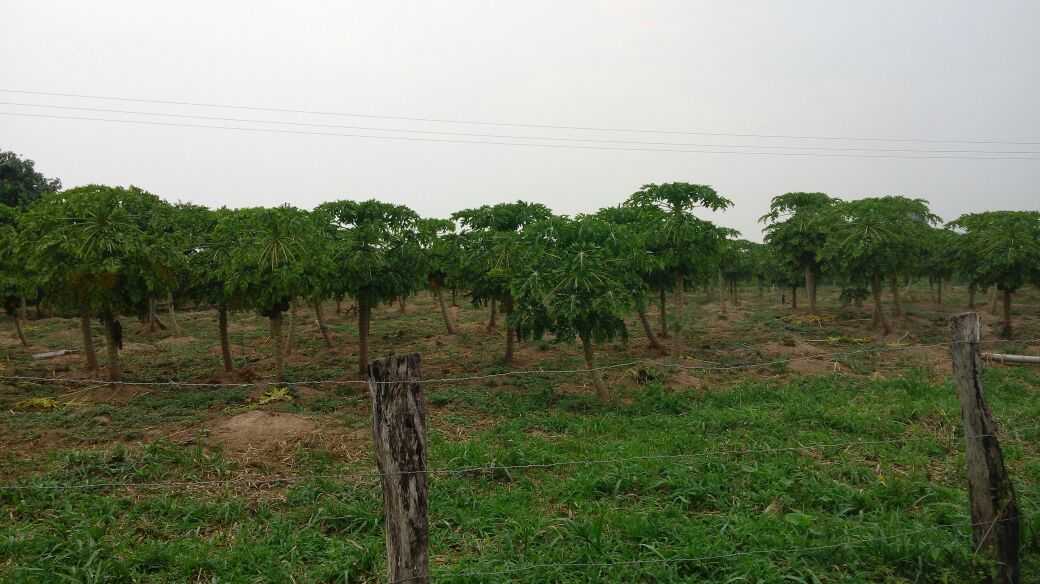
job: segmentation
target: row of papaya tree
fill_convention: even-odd
[[[45,181],[34,196],[6,197],[0,185],[0,270],[6,307],[26,345],[17,315],[26,298],[79,315],[87,367],[99,373],[91,322],[99,318],[104,332],[108,379],[120,380],[121,315],[136,314],[153,327],[157,300],[204,303],[215,308],[224,370],[234,370],[228,337],[228,313],[250,310],[269,319],[277,378],[285,379],[285,314],[301,304],[312,306],[325,346],[335,346],[322,309],[324,301],[350,299],[358,309],[358,373],[365,374],[373,309],[428,289],[436,298],[447,333],[456,332],[444,293],[463,293],[474,305],[490,307],[492,326],[500,311],[505,326],[503,361],[512,361],[515,340],[553,335],[557,342],[578,342],[598,396],[608,395],[597,367],[595,345],[628,335],[624,318],[635,311],[652,347],[677,357],[683,353],[684,292],[691,286],[719,286],[719,293],[747,282],[782,286],[796,292],[803,278],[810,310],[815,312],[817,286],[823,277],[842,287],[843,300],[873,299],[876,323],[890,333],[893,324],[882,301],[882,285],[889,284],[897,312],[901,278],[926,276],[940,283],[957,277],[973,291],[993,286],[1004,292],[1005,335],[1011,335],[1010,297],[1020,286],[1040,280],[1040,213],[997,211],[965,215],[942,227],[924,200],[892,196],[843,201],[820,193],[790,193],[774,198],[765,222],[765,245],[737,238],[737,232],[714,224],[698,214],[727,209],[733,204],[708,186],[685,183],[647,184],[620,205],[573,217],[556,216],[544,205],[519,201],[458,211],[446,219],[424,219],[407,207],[375,200],[326,202],[309,211],[291,206],[211,209],[188,203],[171,204],[141,189],[90,185],[65,190]],[[654,304],[661,317],[656,333],[649,313]]]

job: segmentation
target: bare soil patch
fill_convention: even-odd
[[[62,403],[77,402],[85,400],[92,404],[102,404],[118,406],[125,406],[135,399],[152,391],[144,387],[131,385],[103,385],[82,391],[73,391],[60,397]]]
[[[835,361],[819,360],[795,360],[787,363],[787,371],[795,373],[815,375],[842,372],[846,371],[846,367]]]
[[[167,346],[176,346],[188,344],[196,342],[196,338],[189,336],[174,336],[158,340],[155,344]]]
[[[306,416],[262,410],[252,410],[218,422],[212,428],[213,433],[206,442],[236,452],[264,451],[281,450],[298,445],[308,439],[318,428],[316,421]]]

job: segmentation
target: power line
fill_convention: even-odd
[[[639,129],[616,127],[579,126],[487,121],[368,114],[356,113],[267,107],[152,99],[68,93],[5,89],[0,88],[0,92],[47,96],[187,106],[274,112],[406,121],[549,129],[655,134],[691,135],[725,137],[783,139],[827,140],[889,142],[908,142],[958,144],[1030,145],[1040,145],[1039,141],[975,140],[864,137],[776,134]]]
[[[644,152],[668,152],[675,153],[796,157],[878,158],[903,159],[962,160],[1021,160],[1040,161],[1040,157],[1022,156],[967,156],[955,155],[933,156],[911,156],[895,154],[868,154],[801,152],[759,152],[693,149],[641,148],[559,144],[524,143],[483,140],[458,140],[454,139],[323,132],[284,129],[210,125],[152,121],[53,115],[16,112],[0,112],[1,115],[42,118],[91,121],[158,126],[213,129],[249,132],[328,136],[397,141],[453,143],[508,146],[535,148]]]
[[[0,105],[68,110],[202,120],[309,127],[405,133],[519,140],[537,140],[559,142],[578,142],[608,144],[619,144],[653,146],[671,146],[707,148],[728,148],[782,150],[866,152],[894,152],[956,154],[1035,154],[1040,155],[1040,151],[1031,150],[1009,151],[1000,151],[973,149],[874,148],[867,147],[791,146],[752,144],[734,144],[642,141],[542,136],[527,136],[511,134],[496,134],[395,128],[272,120],[151,112],[131,110],[55,105],[0,101]]]

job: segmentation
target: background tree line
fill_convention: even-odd
[[[313,308],[326,347],[338,343],[325,324],[322,302],[352,300],[358,311],[358,371],[364,375],[373,309],[427,290],[435,296],[447,333],[456,333],[444,294],[490,309],[489,329],[503,329],[503,362],[512,361],[515,341],[552,334],[556,342],[578,342],[598,395],[607,397],[597,366],[595,345],[629,335],[623,319],[634,310],[652,348],[680,359],[684,351],[684,293],[699,287],[722,304],[737,300],[740,286],[751,283],[762,296],[767,286],[783,288],[796,308],[798,288],[804,288],[808,312],[817,312],[817,289],[824,279],[840,287],[843,302],[873,301],[874,323],[887,335],[901,312],[900,294],[905,282],[926,277],[937,289],[937,301],[943,304],[942,285],[956,279],[969,285],[969,307],[978,292],[992,288],[1003,300],[1003,334],[1010,338],[1012,294],[1024,285],[1040,283],[1040,212],[995,211],[967,214],[943,225],[924,200],[890,195],[846,201],[821,193],[788,193],[775,197],[764,217],[765,244],[751,242],[699,216],[700,211],[728,209],[733,204],[709,186],[685,183],[645,184],[620,205],[573,217],[556,216],[544,205],[519,201],[458,211],[446,219],[423,218],[405,206],[376,201],[333,200],[308,211],[288,205],[270,208],[213,209],[191,204],[172,204],[139,188],[88,185],[65,190],[33,169],[33,163],[6,151],[0,154],[0,279],[6,309],[24,346],[29,346],[19,321],[30,303],[79,317],[87,368],[100,373],[91,327],[96,318],[104,331],[107,377],[120,380],[121,317],[136,315],[145,327],[176,326],[175,303],[198,302],[216,309],[223,369],[234,370],[227,332],[228,313],[249,310],[269,319],[278,378],[285,378],[284,357],[293,350],[294,325],[285,331],[285,317],[303,303]],[[163,323],[155,309],[161,302],[169,305],[168,323]],[[882,300],[887,287],[891,308]]]

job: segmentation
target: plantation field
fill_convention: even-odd
[[[548,341],[521,342],[512,365],[502,365],[503,330],[487,331],[488,310],[467,305],[452,310],[460,332],[447,335],[435,301],[423,294],[409,299],[403,314],[397,305],[378,308],[372,322],[372,357],[416,351],[422,352],[429,436],[431,480],[431,569],[433,582],[967,582],[982,569],[971,545],[960,415],[949,372],[948,311],[963,309],[964,289],[950,289],[942,311],[919,284],[890,336],[870,331],[870,309],[838,306],[838,289],[820,288],[821,318],[812,318],[746,289],[739,304],[708,301],[700,291],[687,293],[684,369],[666,367],[671,359],[649,348],[634,314],[626,320],[630,339],[596,347],[613,399],[601,403],[585,373],[530,373],[584,368],[580,347]],[[267,319],[246,312],[231,316],[230,336],[237,372],[221,374],[215,312],[185,307],[177,314],[182,333],[143,333],[132,318],[124,318],[123,372],[127,383],[118,386],[13,380],[0,385],[0,580],[7,582],[386,582],[381,500],[372,454],[367,389],[357,373],[357,319],[326,304],[324,312],[337,347],[325,349],[312,312],[301,307],[285,388],[247,385],[274,377]],[[983,383],[996,419],[1023,518],[1023,575],[1040,574],[1040,368],[986,364]],[[85,380],[80,353],[33,361],[30,354],[80,347],[78,319],[31,320],[25,332],[34,346],[22,350],[9,322],[3,323],[4,375]],[[1015,335],[1020,339],[1040,339],[1040,299],[1032,287],[1014,298]],[[983,307],[985,350],[1040,355],[1040,341],[998,341],[998,318]],[[162,381],[215,385],[151,386]]]

